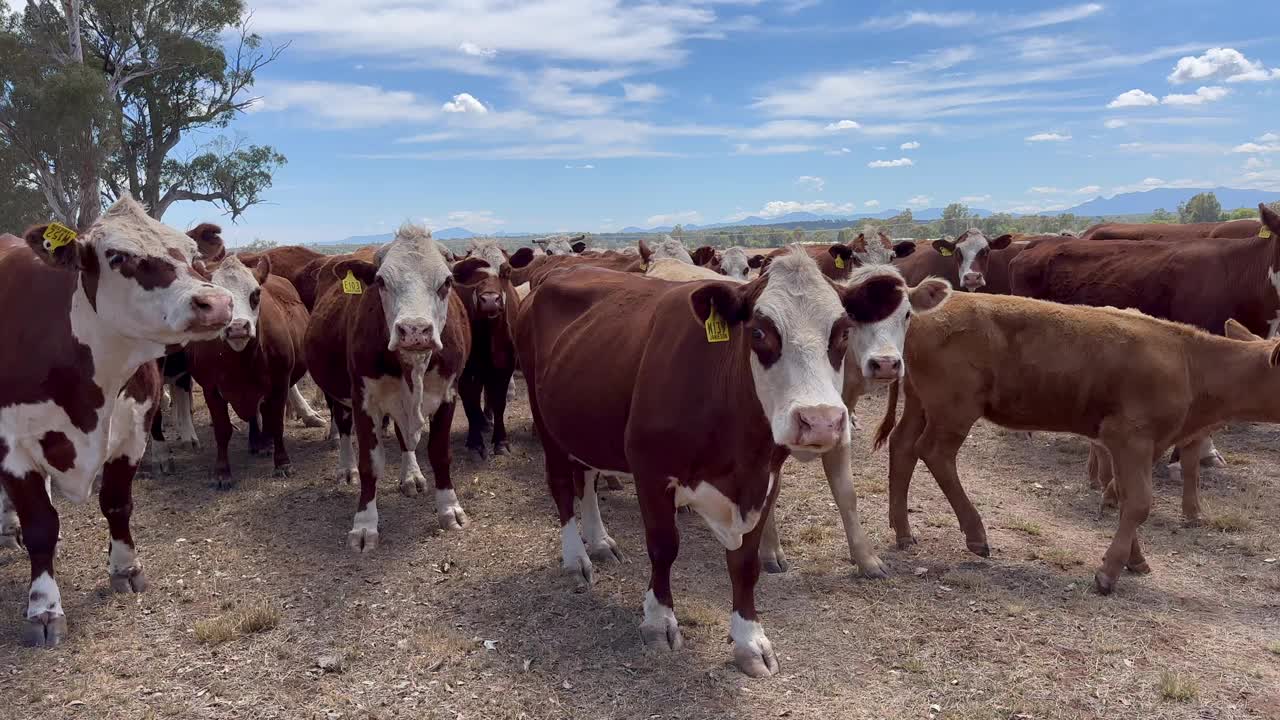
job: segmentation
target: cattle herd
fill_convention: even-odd
[[[1280,314],[1280,215],[1260,205],[1261,220],[1199,225],[1101,225],[1082,234],[989,237],[972,229],[953,239],[896,243],[882,233],[863,233],[849,244],[797,245],[768,251],[686,246],[672,238],[619,251],[588,249],[584,238],[550,238],[513,252],[483,241],[457,257],[421,227],[406,223],[387,244],[331,257],[297,246],[228,255],[216,226],[203,224],[184,234],[156,221],[127,197],[79,235],[55,223],[0,237],[0,483],[0,546],[27,549],[31,576],[22,640],[41,647],[60,643],[68,630],[53,566],[60,529],[52,492],[83,503],[96,488],[109,531],[107,569],[114,592],[142,592],[148,584],[130,530],[133,479],[145,457],[160,472],[172,467],[171,442],[197,443],[191,417],[193,380],[203,391],[217,441],[212,471],[218,487],[234,489],[233,413],[247,426],[251,453],[272,451],[276,475],[290,475],[285,417],[324,425],[295,386],[308,372],[324,395],[338,449],[337,482],[360,485],[347,545],[358,553],[375,551],[381,532],[376,495],[390,441],[401,449],[398,490],[413,497],[428,488],[415,451],[424,435],[439,524],[448,531],[470,524],[451,481],[450,433],[459,399],[467,421],[466,448],[483,458],[509,451],[504,418],[512,377],[523,376],[560,529],[562,569],[580,584],[592,583],[594,563],[622,557],[600,514],[596,482],[633,479],[652,569],[639,628],[645,646],[663,651],[681,648],[670,577],[679,547],[677,510],[692,509],[724,547],[733,595],[729,630],[737,667],[757,678],[778,672],[778,657],[755,611],[754,591],[760,571],[785,572],[788,564],[772,514],[787,457],[822,462],[856,567],[868,578],[887,574],[861,526],[852,479],[851,433],[857,399],[873,384],[888,384],[890,400],[873,442],[889,446],[890,524],[901,547],[915,542],[907,515],[908,488],[918,460],[924,460],[955,512],[970,552],[989,555],[986,529],[958,479],[956,455],[980,418],[1014,430],[1072,433],[1090,440],[1089,477],[1118,511],[1118,526],[1094,579],[1099,593],[1112,593],[1123,570],[1150,573],[1138,533],[1152,506],[1152,467],[1172,448],[1184,483],[1183,515],[1198,519],[1198,466],[1223,463],[1210,434],[1231,421],[1280,422],[1280,344],[1272,340]],[[166,394],[177,437],[166,439],[159,414]]]

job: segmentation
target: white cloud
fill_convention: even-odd
[[[811,152],[817,150],[816,146],[801,144],[785,144],[757,146],[746,143],[735,144],[734,154],[741,155],[766,155],[793,154]]]
[[[894,16],[872,18],[863,22],[862,26],[867,29],[885,30],[898,29],[914,26],[926,26],[940,28],[956,28],[969,26],[975,24],[978,18],[977,13],[969,12],[934,12],[913,11]]]
[[[893,30],[919,26],[949,29],[977,27],[994,32],[1007,32],[1032,29],[1065,23],[1083,19],[1102,11],[1105,7],[1097,2],[1077,5],[1066,6],[1028,14],[984,14],[968,11],[940,12],[911,11],[897,15],[872,18],[862,24],[863,28],[873,30]]]
[[[1157,105],[1159,101],[1157,97],[1140,89],[1132,89],[1119,95],[1107,105],[1107,108],[1114,109],[1140,107],[1145,107]]]
[[[566,169],[571,169],[592,170],[596,167],[592,164],[575,165],[567,164],[563,167]]]
[[[1265,154],[1280,152],[1280,142],[1270,143],[1251,143],[1240,144],[1231,149],[1233,153]]]
[[[864,203],[864,207],[868,208],[873,209],[879,208],[881,203],[877,200],[869,200]]]
[[[825,186],[825,181],[822,177],[814,176],[801,176],[796,180],[796,184],[815,192],[821,192]]]
[[[398,144],[424,144],[442,142],[455,139],[460,136],[458,133],[449,131],[441,131],[437,132],[424,133],[401,138],[397,138],[394,142]]]
[[[1210,187],[1215,184],[1205,180],[1182,179],[1170,181],[1154,177],[1148,177],[1134,184],[1118,186],[1112,189],[1113,193],[1139,192],[1157,188],[1187,188]]]
[[[506,221],[495,216],[493,211],[487,210],[474,211],[470,210],[451,211],[442,219],[423,218],[424,222],[429,226],[433,226],[437,228],[452,227],[461,227],[479,233],[489,233],[497,230],[500,226],[504,225]]]
[[[928,207],[931,201],[930,196],[920,195],[916,195],[908,200],[906,204],[908,207],[917,208],[921,208]]]
[[[909,158],[904,158],[906,157],[893,160],[876,160],[868,163],[866,167],[873,168],[887,168],[906,167],[913,166],[914,162]]]
[[[1085,195],[1095,195],[1102,190],[1101,186],[1095,185],[1086,185],[1074,191],[1074,194]]]
[[[1109,129],[1114,129],[1147,125],[1154,126],[1184,126],[1193,127],[1230,124],[1234,121],[1231,117],[1214,116],[1178,116],[1174,117],[1133,117],[1125,119],[1109,119],[1104,122],[1104,126]]]
[[[274,112],[295,110],[297,115],[338,127],[369,127],[401,123],[416,123],[432,119],[438,115],[437,108],[411,92],[388,90],[375,86],[314,81],[283,83],[262,83],[258,88],[263,94],[261,100],[255,104],[255,112]]]
[[[1162,155],[1173,154],[1199,154],[1212,155],[1221,154],[1227,151],[1227,147],[1215,143],[1193,142],[1181,143],[1173,142],[1161,143],[1131,142],[1117,145],[1118,149],[1128,152],[1144,152]]]
[[[855,121],[846,119],[831,123],[825,126],[825,130],[832,132],[851,130],[861,128],[860,124]]]
[[[1280,69],[1268,69],[1259,61],[1251,61],[1238,51],[1232,48],[1212,48],[1199,56],[1187,56],[1178,60],[1173,71],[1168,77],[1169,82],[1176,84],[1208,80],[1224,80],[1229,83],[1266,81],[1280,78]]]
[[[1161,102],[1166,105],[1183,106],[1196,106],[1226,98],[1230,91],[1222,86],[1201,86],[1192,94],[1171,94],[1164,96]]]
[[[627,101],[632,102],[643,103],[654,102],[662,98],[665,93],[657,84],[651,83],[623,83],[624,96]]]
[[[1053,203],[1049,204],[1041,205],[1024,204],[1006,208],[1005,212],[1024,215],[1033,215],[1048,212],[1055,212],[1066,209],[1068,206],[1061,203]]]
[[[1261,142],[1280,142],[1280,134],[1269,132],[1257,138]]]
[[[1257,157],[1249,157],[1244,164],[1244,169],[1249,170],[1255,170],[1270,166],[1269,163]]]
[[[965,203],[976,203],[989,202],[992,198],[992,196],[988,194],[978,195],[962,196],[958,201]]]
[[[852,152],[850,148],[844,147],[827,150],[824,154],[830,156],[838,156],[848,154]]]
[[[1029,142],[1065,142],[1072,139],[1072,135],[1052,132],[1032,134],[1024,139]]]
[[[1049,186],[1032,186],[1028,192],[1036,194],[1058,194],[1064,192],[1060,188]]]
[[[921,143],[917,141],[911,141],[900,144],[900,149],[905,151],[908,150],[915,150],[921,148]]]
[[[492,58],[497,55],[497,51],[492,48],[485,48],[471,42],[464,42],[459,45],[458,50],[464,54],[473,57]]]
[[[792,213],[802,212],[825,215],[840,215],[852,213],[855,209],[852,203],[837,204],[825,201],[802,202],[798,201],[769,201],[757,212],[740,212],[728,217],[727,221],[736,221],[752,215],[767,219],[777,218]]]
[[[1104,122],[1104,126],[1109,129],[1116,129],[1125,127],[1128,125],[1127,121],[1118,119],[1109,119]]]
[[[445,113],[461,113],[484,114],[488,113],[488,109],[478,100],[473,96],[468,93],[461,93],[453,96],[452,100],[443,104],[441,108]]]
[[[697,223],[701,221],[702,217],[699,211],[693,210],[653,215],[646,219],[645,224],[649,226],[665,226],[679,224]]]

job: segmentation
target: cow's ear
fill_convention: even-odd
[[[690,304],[692,313],[699,323],[705,323],[710,316],[713,308],[719,316],[729,324],[739,323],[749,317],[752,309],[750,298],[754,296],[749,289],[761,280],[745,285],[737,285],[715,281],[708,282],[690,294]]]
[[[715,259],[716,253],[715,249],[710,246],[703,246],[696,249],[691,255],[692,260],[694,265],[703,267],[710,266]]]
[[[836,244],[832,245],[828,248],[828,252],[836,261],[837,266],[842,268],[857,267],[863,263],[855,256],[852,249],[848,245]]]
[[[1263,227],[1269,229],[1272,236],[1280,237],[1280,214],[1273,210],[1266,204],[1260,202],[1259,207],[1260,217]]]
[[[751,255],[748,260],[748,266],[753,269],[759,269],[767,263],[768,256],[761,254],[757,254],[755,255]]]
[[[925,279],[909,291],[909,299],[912,309],[920,313],[926,313],[936,309],[942,305],[950,295],[953,290],[947,281],[934,277]]]
[[[858,236],[851,241],[848,246],[853,252],[862,253],[866,253],[868,250],[865,233],[859,233]]]
[[[949,256],[954,255],[956,248],[956,244],[950,241],[943,239],[937,239],[932,242],[932,247],[940,254],[944,256]]]
[[[916,249],[916,243],[913,241],[904,241],[893,246],[893,251],[896,258],[904,258],[913,254]]]
[[[1003,234],[996,238],[989,241],[989,247],[994,250],[1002,250],[1007,248],[1012,241],[1013,237],[1011,234]]]
[[[898,308],[904,297],[905,284],[899,275],[876,275],[862,282],[846,287],[835,286],[841,295],[842,302],[849,316],[856,322],[863,324],[875,323],[885,319]]]
[[[484,269],[490,267],[488,262],[478,257],[470,257],[457,262],[453,267],[453,277],[456,282],[463,285],[470,284],[478,280]]]
[[[509,282],[513,271],[509,262],[504,262],[499,269],[499,279]]]
[[[1250,341],[1262,339],[1250,331],[1244,326],[1233,318],[1228,318],[1225,323],[1224,332],[1226,337],[1235,340]]]
[[[341,279],[350,273],[365,286],[373,285],[376,280],[377,268],[372,262],[358,259],[349,259],[337,263],[333,268],[333,275]]]
[[[255,265],[251,267],[253,276],[260,286],[265,284],[271,272],[271,259],[264,255],[259,257]]]
[[[643,261],[647,264],[652,256],[653,253],[643,237],[638,239],[638,250]]]
[[[533,248],[523,247],[518,249],[515,253],[510,256],[509,261],[509,265],[513,268],[517,269],[525,267],[534,259],[535,255]]]
[[[88,267],[93,267],[91,259],[86,255],[94,255],[94,250],[91,244],[81,241],[74,232],[58,223],[33,226],[24,233],[24,237],[30,249],[47,264],[56,268],[75,271]]]
[[[573,242],[569,245],[574,254],[581,254],[588,248],[585,242],[581,240]]]

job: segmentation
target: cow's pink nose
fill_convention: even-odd
[[[818,406],[795,410],[795,418],[798,431],[797,446],[828,448],[837,444],[843,440],[847,415],[846,409],[842,407],[824,406]]]
[[[228,339],[241,339],[249,337],[250,333],[250,325],[248,319],[234,319],[227,327],[225,334]]]
[[[965,274],[962,279],[962,283],[965,289],[974,290],[983,287],[985,284],[985,280],[982,273],[971,272]]]
[[[868,359],[868,375],[871,379],[878,380],[895,380],[899,379],[900,371],[902,364],[901,358],[896,356],[879,356]]]
[[[501,293],[495,292],[485,292],[480,294],[478,303],[480,311],[487,316],[492,316],[501,312],[503,306]]]
[[[434,326],[430,321],[423,319],[404,319],[396,322],[395,328],[399,338],[398,349],[411,352],[418,352],[435,351],[440,349],[439,344],[435,337]]]
[[[191,323],[192,329],[217,329],[225,326],[232,320],[232,299],[228,293],[219,291],[209,291],[195,294],[191,299],[192,319]]]

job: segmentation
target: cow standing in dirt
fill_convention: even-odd
[[[458,282],[457,291],[466,310],[471,332],[471,350],[458,383],[458,390],[468,422],[467,447],[484,459],[486,454],[484,431],[492,423],[492,451],[495,456],[509,452],[505,422],[505,409],[516,362],[511,332],[519,302],[510,280],[511,270],[507,253],[493,241],[486,241],[473,246],[468,256],[454,264],[453,273]]]
[[[192,239],[150,218],[139,204],[127,196],[110,207],[80,238],[57,226],[37,226],[26,233],[25,244],[0,238],[0,304],[7,341],[0,353],[0,483],[17,520],[32,565],[21,639],[32,645],[57,645],[65,636],[67,625],[53,566],[60,524],[45,481],[73,502],[82,503],[90,497],[95,477],[101,474],[100,504],[110,533],[107,561],[113,591],[141,592],[147,585],[129,528],[132,507],[131,484],[146,447],[148,425],[160,395],[160,378],[155,361],[164,355],[167,346],[216,336],[231,318],[231,296],[210,284],[191,267],[198,248]],[[0,508],[0,529],[17,540],[9,513]]]

